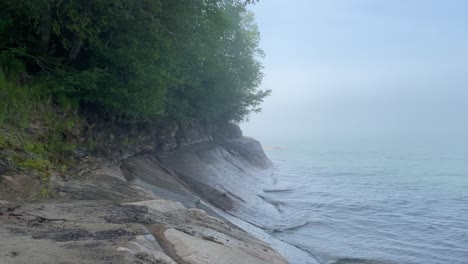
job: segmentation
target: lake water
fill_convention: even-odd
[[[334,143],[288,143],[276,144],[281,148],[266,150],[267,155],[274,163],[273,175],[276,184],[264,190],[264,195],[268,201],[273,202],[284,217],[267,231],[273,236],[306,251],[320,263],[327,264],[331,263],[340,264],[376,263],[433,264],[439,263],[456,264],[468,264],[468,145],[455,142],[445,144],[409,143],[400,142],[396,143],[372,144],[357,141],[344,144]],[[306,260],[292,260],[293,264],[309,263]]]

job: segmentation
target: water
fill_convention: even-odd
[[[265,199],[274,204],[284,217],[267,231],[273,236],[308,252],[321,263],[353,263],[379,263],[432,264],[440,263],[455,264],[468,264],[468,146],[461,144],[400,144],[365,144],[359,141],[346,144],[328,143],[306,143],[296,144],[286,143],[279,145],[281,149],[266,150],[266,153],[275,164],[273,174],[276,184],[264,190]]]

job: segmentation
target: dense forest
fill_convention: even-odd
[[[29,122],[23,118],[31,111],[38,111],[37,102],[48,102],[54,108],[60,107],[63,111],[76,112],[78,108],[86,107],[102,114],[123,120],[146,121],[163,118],[186,122],[193,119],[212,121],[243,121],[251,111],[259,111],[259,105],[270,92],[257,89],[262,79],[261,65],[258,60],[263,54],[259,47],[259,33],[252,14],[245,6],[254,1],[226,0],[1,0],[0,6],[0,95],[2,102],[0,106],[0,124],[11,124]]]

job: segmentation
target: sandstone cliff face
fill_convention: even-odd
[[[239,216],[257,225],[255,218],[268,213],[274,217],[277,213],[274,206],[256,206],[263,201],[257,193],[272,180],[266,170],[271,164],[257,141],[244,137],[237,126],[230,124],[205,124],[195,122],[184,128],[174,124],[156,124],[127,127],[106,127],[102,124],[91,125],[82,133],[96,141],[97,151],[79,150],[79,163],[76,175],[65,177],[52,173],[51,187],[56,194],[56,198],[36,203],[17,204],[10,201],[0,201],[0,263],[279,263],[288,263],[267,244],[255,238],[225,220],[217,213],[220,209],[232,215]],[[10,179],[15,180],[14,174]]]
[[[194,121],[184,126],[174,122],[162,122],[127,124],[120,124],[116,125],[110,122],[94,121],[90,120],[74,137],[80,137],[82,142],[87,141],[91,139],[100,155],[115,159],[120,159],[144,153],[150,153],[173,150],[186,146],[212,141],[238,138],[242,138],[242,132],[238,126],[230,123],[220,123],[214,124]],[[83,149],[84,153],[87,150]]]

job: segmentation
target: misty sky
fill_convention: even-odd
[[[300,139],[315,137],[376,137],[392,135],[406,136],[433,135],[439,137],[465,137],[468,132],[468,7],[468,1],[412,0],[262,0],[253,7],[262,37],[261,46],[267,56],[263,61],[265,76],[262,87],[273,91],[272,95],[264,101],[262,113],[252,115],[249,122],[241,125],[245,134],[269,142],[286,137]]]

